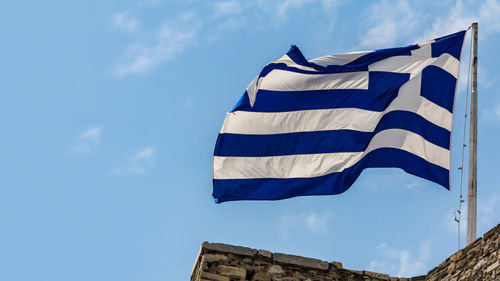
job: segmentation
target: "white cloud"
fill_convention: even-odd
[[[232,15],[241,13],[243,9],[240,2],[236,1],[232,0],[234,1],[217,2],[213,4],[214,11],[214,15],[215,17]]]
[[[496,0],[485,0],[479,4],[474,2],[466,1],[457,1],[455,5],[445,17],[439,17],[435,19],[432,25],[432,29],[425,33],[425,38],[433,38],[466,29],[474,22],[478,22],[480,31],[479,35],[480,39],[489,36],[490,34],[500,32],[500,3]]]
[[[372,175],[362,175],[358,181],[358,185],[372,189],[378,190],[386,188],[393,188],[390,186],[396,186],[405,188],[411,190],[417,189],[429,184],[429,181],[422,178],[411,175],[407,173],[400,169],[394,168],[390,169],[386,169],[382,172],[381,170],[373,169],[369,169],[362,173],[376,173],[376,180],[374,181]],[[388,183],[392,183],[392,185],[388,185]]]
[[[129,16],[127,12],[123,12],[121,13],[117,13],[112,16],[114,25],[117,29],[120,29],[132,33],[136,31],[138,27],[139,23],[139,22],[136,18]]]
[[[445,17],[437,17],[434,21],[431,29],[424,33],[425,35],[418,41],[430,40],[428,39],[440,37],[444,35],[457,32],[457,31],[466,29],[474,22],[478,20],[477,16],[473,15],[473,9],[467,6],[461,1],[457,1],[455,5]]]
[[[191,96],[185,96],[184,99],[184,104],[186,108],[190,109],[190,110],[195,108],[196,104],[196,100]]]
[[[404,249],[402,250],[395,249],[389,246],[385,243],[381,243],[377,248],[377,257],[370,262],[369,270],[403,277],[409,277],[424,274],[427,268],[426,263],[430,255],[430,241],[424,241],[419,246],[419,252],[415,257],[411,255],[409,251]]]
[[[409,181],[405,183],[404,186],[405,188],[410,189],[418,188],[423,186],[424,184],[422,179],[420,178],[412,178],[407,180]]]
[[[301,228],[313,233],[325,232],[327,228],[328,223],[334,215],[331,213],[326,214],[306,213],[301,213],[303,214],[289,215],[287,214],[282,217],[282,226],[281,230],[287,233],[293,229]]]
[[[329,16],[334,17],[336,16],[331,12],[339,5],[340,1],[338,0],[258,0],[256,5],[264,11],[270,12],[276,15],[277,19],[282,20],[286,19],[288,14],[292,10],[297,10],[303,7],[308,4],[321,4],[323,9],[322,10],[329,13]]]
[[[479,22],[480,34],[480,38],[486,37],[493,33],[500,32],[500,4],[498,0],[487,0],[478,2],[472,1],[456,1],[448,13],[443,16],[431,18],[423,11],[417,8],[418,2],[413,2],[406,0],[400,0],[396,2],[390,2],[386,0],[382,0],[368,7],[364,12],[366,20],[361,23],[362,30],[369,30],[363,33],[360,45],[365,48],[383,48],[394,46],[398,40],[407,38],[415,42],[421,42],[466,29],[474,22]],[[431,23],[431,28],[424,30],[418,29],[424,23],[426,24]]]
[[[363,30],[368,30],[362,36],[360,44],[362,48],[368,48],[373,49],[394,46],[399,38],[408,34],[416,27],[418,26],[420,17],[410,5],[408,1],[404,0],[394,2],[390,2],[386,0],[381,1],[373,4],[363,12],[366,19],[362,24],[363,26]]]
[[[240,15],[236,16],[232,16],[228,17],[224,20],[214,26],[212,30],[217,32],[218,31],[226,30],[231,29],[237,29],[242,27],[245,26],[248,21],[247,17]]]
[[[140,0],[136,2],[136,5],[139,7],[145,6],[149,4],[153,5],[161,3],[161,0]]]
[[[248,18],[245,9],[258,9],[257,13],[279,20],[284,20],[290,11],[299,11],[306,6],[312,7],[317,12],[322,13],[327,16],[329,22],[326,26],[326,33],[332,32],[337,16],[334,10],[342,2],[338,0],[269,0],[247,1],[225,0],[210,5],[214,12],[210,16],[197,14],[193,11],[189,11],[175,18],[165,21],[153,36],[146,35],[126,48],[123,56],[113,68],[113,73],[118,77],[131,74],[142,74],[147,73],[162,63],[174,58],[181,53],[189,46],[193,45],[199,40],[212,41],[220,39],[226,30],[241,28],[247,26]],[[140,22],[125,12],[113,15],[114,22],[116,27],[128,31],[136,31]],[[153,1],[151,0],[137,1],[138,7]]]
[[[75,138],[73,142],[70,146],[70,151],[78,153],[83,153],[85,154],[93,152],[100,145],[101,141],[101,137],[102,127],[92,127],[81,134]]]
[[[483,112],[486,118],[494,120],[499,120],[500,118],[500,101],[497,101],[493,108],[488,109],[484,109]]]
[[[186,46],[193,44],[197,37],[203,23],[197,18],[193,12],[189,12],[175,19],[162,24],[154,39],[154,43],[149,45],[133,45],[128,48],[127,56],[128,62],[118,64],[115,69],[117,75],[122,76],[128,74],[146,73],[163,61],[171,59],[176,55],[182,52]]]
[[[478,223],[484,224],[486,227],[486,229],[489,229],[495,225],[500,219],[500,205],[498,193],[494,193],[489,195],[487,199],[478,203],[478,217],[480,220]]]
[[[297,9],[308,3],[314,2],[314,0],[284,0],[276,6],[278,13],[279,16],[281,17],[285,17],[287,10],[292,9]]]
[[[110,171],[110,174],[123,174],[142,175],[146,173],[150,169],[151,169],[154,163],[154,159],[155,149],[150,147],[149,147],[140,151],[134,155],[127,161],[122,165]]]
[[[485,32],[486,35],[500,31],[500,3],[496,0],[485,0],[481,5],[479,11],[479,23],[481,30],[481,32]]]

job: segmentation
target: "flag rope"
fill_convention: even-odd
[[[464,203],[463,196],[463,172],[464,162],[465,148],[468,146],[465,142],[468,112],[468,106],[469,90],[471,70],[472,46],[472,33],[470,37],[471,38],[469,48],[469,60],[467,76],[466,97],[465,104],[464,125],[462,147],[461,163],[458,169],[460,172],[460,178],[459,199],[458,208],[455,212],[455,204],[453,203],[453,211],[455,218],[453,219],[457,222],[458,242],[458,249],[459,251],[461,246],[460,235],[461,219],[462,207],[462,203]],[[472,25],[467,29],[467,31],[471,29]],[[451,194],[451,188],[450,190],[450,196]]]

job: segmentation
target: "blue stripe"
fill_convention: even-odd
[[[415,133],[421,136],[426,140],[445,149],[450,149],[450,142],[451,132],[446,129],[436,125],[416,113],[405,111],[393,111],[384,115],[380,121],[374,133],[374,134],[387,129],[404,129]]]
[[[362,56],[344,66],[354,67],[367,66],[378,61],[394,56],[411,56],[411,50],[419,49],[418,45],[409,45],[409,46],[397,48],[380,49]]]
[[[346,69],[350,67],[367,67],[371,64],[378,61],[394,56],[401,56],[405,55],[410,56],[411,54],[411,50],[419,49],[418,45],[409,45],[409,46],[397,48],[392,48],[382,49],[371,52],[356,59],[349,63],[342,66]],[[293,44],[291,48],[287,54],[294,62],[300,65],[310,67],[320,71],[330,68],[338,67],[338,65],[334,65],[324,66],[315,64],[308,61],[298,47]]]
[[[460,56],[461,52],[466,31],[465,30],[453,34],[438,38],[431,44],[432,52],[432,57],[438,57],[444,53],[448,53],[454,57],[458,60],[460,60]]]
[[[386,167],[400,168],[410,174],[432,181],[449,189],[449,170],[443,168],[428,162],[421,158],[413,154],[398,149],[386,148],[381,148],[368,153],[365,157],[356,164],[340,173],[334,173],[323,176],[311,178],[277,179],[241,179],[213,180],[213,196],[216,203],[221,203],[226,201],[247,200],[276,200],[289,198],[298,196],[317,195],[332,195],[342,193],[349,189],[354,182],[365,168]]]
[[[238,107],[239,110],[255,112],[278,112],[336,108],[357,108],[378,111],[382,111],[388,103],[395,98],[389,95],[369,95],[368,90],[350,89],[332,89],[330,90],[294,91],[279,91],[259,90],[253,107]]]
[[[372,136],[372,132],[362,132],[350,130],[333,130],[329,131],[304,132],[268,135],[252,135],[230,134],[219,134],[214,155],[217,156],[246,156],[250,157],[261,156],[273,156],[299,154],[330,153],[335,152],[357,152],[365,150]]]
[[[421,95],[436,104],[446,109],[452,113],[453,109],[455,89],[457,80],[454,76],[449,73],[441,68],[434,66],[429,66],[424,68],[422,72]]]
[[[251,108],[248,92],[245,90],[244,94],[242,95],[236,104],[231,111],[232,112],[239,110],[245,109],[247,108]]]
[[[372,137],[381,131],[389,129],[401,129],[410,131],[418,134],[428,141],[449,150],[450,140],[450,132],[428,121],[415,113],[403,111],[395,111],[384,114],[374,132],[362,132],[350,130],[336,130],[292,133],[268,135],[223,134],[219,134],[216,144],[214,155],[217,156],[254,157],[287,155],[344,152],[360,152],[366,149]]]
[[[303,110],[318,109],[341,108],[356,108],[377,111],[382,111],[387,108],[397,95],[400,87],[409,80],[410,75],[403,73],[379,72],[369,72],[369,90],[351,89],[338,89],[320,90],[298,91],[279,91],[259,90],[253,107],[238,104],[233,111],[238,110],[256,112],[279,112]]]

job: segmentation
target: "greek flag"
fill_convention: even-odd
[[[427,179],[449,189],[450,161],[450,146],[455,92],[460,65],[460,57],[465,31],[421,43],[404,47],[333,55],[307,60],[296,45],[282,57],[269,63],[251,83],[232,111],[227,113],[215,147],[213,167],[213,196],[217,203],[236,200],[274,200],[309,195],[341,194],[351,186],[365,168],[382,167],[393,167],[400,168],[410,174]]]

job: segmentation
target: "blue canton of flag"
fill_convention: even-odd
[[[333,55],[307,60],[295,45],[282,57],[269,63],[251,83],[233,110],[227,114],[216,143],[213,167],[213,196],[217,203],[236,200],[274,200],[307,195],[339,194],[347,190],[365,168],[378,167],[398,167],[410,174],[427,179],[449,189],[451,132],[455,91],[460,65],[460,57],[465,31],[457,33],[406,47]]]

